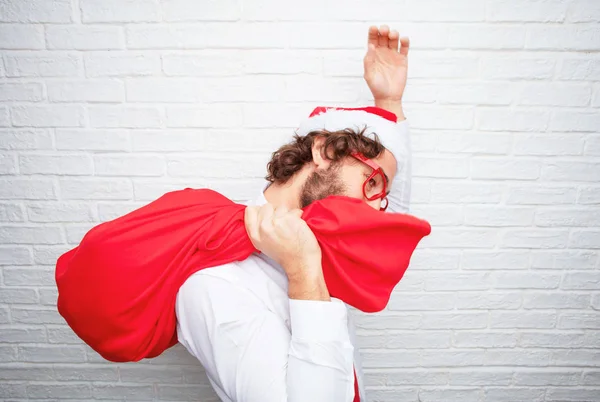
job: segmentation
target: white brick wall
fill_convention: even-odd
[[[405,111],[412,124],[414,156],[413,213],[432,221],[434,233],[424,241],[385,313],[356,316],[370,401],[600,401],[600,19],[599,0],[421,0],[339,1],[59,0],[0,0],[0,400],[121,400],[216,401],[200,365],[179,346],[157,359],[134,364],[108,364],[75,337],[55,311],[54,264],[59,254],[76,245],[87,230],[99,222],[115,218],[171,190],[189,186],[214,188],[242,201],[254,195],[270,153],[290,136],[298,122],[317,104],[361,105],[371,101],[361,75],[367,25],[387,22],[411,37],[410,76]]]

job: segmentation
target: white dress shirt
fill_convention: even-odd
[[[279,265],[263,254],[254,254],[245,260],[202,270],[189,277],[178,293],[176,306],[178,340],[188,351],[198,359],[205,369],[211,384],[223,402],[351,402],[354,397],[354,369],[358,378],[361,401],[366,401],[357,350],[353,347],[354,331],[345,303],[333,298],[330,302],[289,299],[287,276]],[[393,212],[407,212],[410,193],[410,150],[405,167],[399,174],[404,179],[395,181],[391,190],[389,210]],[[397,126],[409,149],[407,122],[400,122]],[[261,205],[267,203],[261,190],[258,197],[247,205]]]

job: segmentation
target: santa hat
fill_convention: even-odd
[[[397,162],[397,172],[392,184],[393,191],[390,195],[390,212],[407,212],[410,195],[410,140],[406,121],[397,122],[397,116],[393,113],[381,108],[375,107],[350,108],[332,107],[316,107],[308,118],[301,123],[297,131],[298,135],[303,136],[315,130],[322,130],[335,131],[349,128],[359,130],[366,128],[365,135],[373,139],[376,133],[383,146],[393,154]]]

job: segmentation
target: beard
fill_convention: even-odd
[[[308,177],[301,190],[300,197],[300,204],[303,209],[315,201],[320,200],[333,195],[345,195],[346,187],[339,176],[339,165],[333,164],[323,171],[315,171]]]

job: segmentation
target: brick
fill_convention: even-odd
[[[239,19],[241,14],[241,8],[235,0],[228,0],[217,3],[209,3],[202,5],[192,0],[169,0],[162,3],[161,6],[162,13],[164,21],[235,21]]]
[[[376,330],[387,329],[391,330],[414,329],[418,328],[421,318],[421,314],[411,314],[405,313],[403,314],[397,314],[393,315],[387,314],[376,316],[366,316],[358,317],[356,324],[357,328],[362,329],[372,329]]]
[[[487,80],[534,80],[551,79],[554,73],[556,61],[548,58],[535,58],[528,56],[516,56],[508,58],[507,57],[489,56],[483,55],[481,61],[481,77]]]
[[[567,314],[561,314],[558,319],[557,328],[564,329],[600,329],[600,313],[587,313],[574,313],[570,312]],[[597,288],[600,288],[597,281],[596,282]]]
[[[574,186],[552,186],[540,185],[532,186],[516,185],[510,187],[508,191],[507,204],[534,205],[547,205],[572,204],[576,201],[577,190]]]
[[[268,49],[249,49],[242,52],[235,52],[236,58],[230,52],[227,59],[222,61],[237,63],[230,67],[221,66],[222,72],[218,75],[227,74],[239,74],[239,65],[242,65],[244,74],[319,74],[324,73],[325,76],[347,76],[354,77],[356,70],[351,74],[345,74],[346,69],[342,66],[346,60],[340,58],[339,52],[327,52],[323,54],[318,53],[313,50],[300,50],[296,49],[292,50]],[[216,67],[211,64],[207,66],[209,72],[214,72]],[[202,62],[202,68],[207,62],[206,60]]]
[[[52,26],[46,26],[46,41],[48,49],[69,50],[96,50],[123,49],[125,40],[123,31],[121,27],[111,26],[102,26],[68,25],[62,26],[58,25]]]
[[[521,132],[542,131],[546,129],[549,119],[549,114],[547,111],[529,110],[511,110],[498,108],[493,110],[486,108],[480,108],[475,119],[478,123],[477,127],[481,130],[494,131],[516,131]]]
[[[14,380],[27,381],[34,378],[38,381],[47,381],[53,379],[53,371],[51,366],[43,367],[27,365],[17,364],[8,364],[0,366],[0,379],[4,380]]]
[[[70,200],[130,200],[133,195],[133,188],[130,180],[126,179],[91,179],[61,179],[59,183],[63,199]]]
[[[425,283],[425,291],[448,291],[452,290],[457,291],[484,290],[490,288],[490,282],[488,273],[472,272],[462,273],[449,273],[441,272],[427,277]]]
[[[438,52],[434,53],[416,54],[412,56],[411,63],[411,74],[410,78],[429,79],[466,78],[476,75],[478,70],[478,59],[470,56],[458,57],[440,57]]]
[[[128,383],[159,383],[178,384],[183,383],[184,375],[185,370],[181,367],[165,367],[161,366],[157,367],[147,366],[144,367],[135,366],[131,367],[120,367],[119,370],[121,381]]]
[[[577,107],[586,106],[590,103],[591,97],[591,92],[589,84],[564,84],[562,83],[550,84],[546,83],[532,83],[524,85],[520,91],[518,104],[522,105],[539,106],[568,106]]]
[[[403,293],[395,293],[391,299],[387,307],[389,310],[412,311],[425,311],[423,310],[437,311],[450,310],[454,308],[455,295],[442,293],[419,294]]]
[[[67,251],[65,245],[61,245],[57,246],[33,246],[34,260],[36,264],[45,265],[55,265],[56,261],[60,255]]]
[[[17,173],[16,155],[3,154],[5,155],[0,155],[0,175],[13,175]]]
[[[0,385],[0,394],[5,398],[26,398],[27,396],[26,387],[26,383],[4,383]]]
[[[242,126],[242,110],[241,105],[231,104],[212,104],[212,105],[188,107],[168,107],[166,111],[166,124],[168,127],[183,128],[191,127],[208,128],[216,127],[217,128],[230,128]],[[195,137],[200,137],[201,134]]]
[[[284,48],[286,44],[286,39],[288,35],[280,23],[209,23],[198,24],[173,24],[169,25],[157,24],[136,24],[127,28],[126,33],[126,44],[128,49],[240,49],[240,38],[243,38],[244,48]],[[356,32],[353,33],[356,38]]]
[[[600,249],[600,231],[590,230],[573,230],[570,237],[569,242],[569,246],[575,248],[585,248]]]
[[[522,272],[512,272],[508,273],[502,272],[496,272],[494,275],[494,287],[498,289],[557,289],[561,279],[561,276],[557,274],[535,273],[529,272],[524,273]]]
[[[44,48],[44,35],[43,26],[39,25],[17,24],[0,24],[0,48],[4,49],[17,50],[28,49],[35,50]]]
[[[452,229],[438,228],[436,231],[436,235],[424,239],[422,243],[422,247],[443,248],[492,248],[497,242],[497,238],[498,234],[496,230],[484,229]]]
[[[161,59],[159,54],[154,54],[146,52],[138,52],[130,51],[122,52],[113,50],[108,52],[102,51],[89,51],[84,54],[84,64],[87,77],[106,77],[137,76],[159,75],[161,72]]]
[[[577,0],[572,3],[567,16],[567,20],[570,22],[596,22],[600,21],[600,7],[598,3],[592,0]]]
[[[38,297],[36,292],[34,289],[24,288],[0,288],[0,303],[7,304],[36,304],[38,301]]]
[[[8,307],[0,307],[0,324],[7,324],[10,322],[9,311]],[[1,357],[1,352],[0,355],[0,362],[2,358]],[[2,350],[1,346],[0,348],[0,352]]]
[[[55,131],[56,145],[57,150],[108,151],[129,151],[130,147],[129,135],[127,130],[113,129],[115,130],[92,129],[58,129]]]
[[[588,389],[580,388],[566,387],[568,388],[549,388],[546,393],[545,401],[552,402],[584,402],[596,400],[600,394],[600,388],[597,387]]]
[[[576,367],[583,366],[587,367],[594,366],[600,357],[600,352],[593,350],[575,350],[564,349],[562,350],[553,350],[551,356],[551,365],[562,366],[571,366]]]
[[[534,219],[535,209],[526,207],[519,207],[471,206],[465,209],[465,217],[464,224],[470,226],[528,226],[532,224]]]
[[[70,366],[61,366],[55,365],[54,370],[56,379],[60,381],[85,381],[90,382],[94,381],[113,382],[117,382],[119,378],[117,367],[87,366],[80,365]]]
[[[440,152],[458,153],[487,154],[498,154],[503,155],[509,153],[513,139],[509,135],[499,134],[461,134],[445,133],[439,136],[436,149]],[[413,142],[413,151],[417,151]]]
[[[159,181],[155,179],[150,181],[148,180],[135,180],[133,184],[134,196],[134,200],[138,202],[143,201],[151,201],[156,199],[167,192],[184,189],[188,187],[193,188],[200,188],[207,187],[204,180],[197,183],[190,183],[190,177],[185,181],[177,181],[171,178],[167,181]]]
[[[558,162],[549,162],[545,164],[542,169],[542,179],[552,181],[577,181],[594,182],[596,183],[600,181],[600,163],[586,162],[556,161]]]
[[[436,181],[432,187],[431,202],[436,203],[482,203],[484,204],[489,203],[494,204],[500,202],[504,190],[503,185],[483,183],[473,183],[465,181],[448,182]]]
[[[487,15],[487,21],[504,22],[560,22],[564,21],[569,5],[561,0],[543,0],[523,2],[514,2],[506,0],[495,0],[486,6]]]
[[[587,371],[583,373],[582,382],[581,380],[582,385],[595,385],[599,383],[600,383],[600,371]]]
[[[516,136],[513,148],[515,155],[541,155],[548,156],[571,155],[581,155],[584,147],[584,137],[572,134],[566,135],[542,134],[543,135],[529,134],[525,134]]]
[[[427,313],[423,315],[420,327],[422,329],[452,329],[456,328],[467,329],[478,329],[487,327],[488,315],[487,313],[481,313]]]
[[[29,221],[34,222],[90,222],[94,220],[94,218],[89,204],[79,203],[36,203],[36,204],[27,204],[27,212]]]
[[[125,398],[128,400],[138,400],[142,401],[147,400],[152,400],[154,397],[154,390],[152,384],[145,385],[123,384],[108,384],[94,383],[92,386],[93,397],[96,399],[118,399]]]
[[[9,110],[8,107],[0,107],[0,127],[6,127],[10,126]]]
[[[399,402],[409,402],[418,400],[419,396],[418,397],[419,388],[415,387],[411,388],[404,388],[395,387],[393,388],[389,388],[381,389],[371,388],[369,392],[369,397],[376,401],[392,400]]]
[[[409,1],[406,5],[405,13],[407,18],[411,21],[431,21],[454,22],[472,22],[485,20],[485,10],[484,5],[480,2],[472,0],[461,0],[454,2],[452,6],[448,4],[439,4],[432,0],[427,0],[423,1]]]
[[[598,127],[600,126],[600,116],[596,113],[590,113],[574,111],[554,111],[548,128],[552,131],[577,132],[597,132]]]
[[[592,58],[568,58],[563,60],[558,71],[558,78],[562,80],[570,80],[593,81],[600,81],[600,59]]]
[[[590,304],[590,296],[585,294],[557,293],[559,292],[553,293],[543,292],[545,293],[529,293],[524,295],[523,307],[526,309],[561,309],[565,308],[574,309],[586,309]],[[562,287],[564,287],[564,281]]]
[[[2,337],[3,343],[45,343],[47,339],[45,331],[43,327],[26,327],[18,326],[20,327],[12,326],[14,327],[2,328]],[[11,376],[3,370],[2,366],[0,366],[0,378],[4,380],[9,379],[24,379],[22,378],[13,378],[17,376]],[[4,288],[2,292],[6,291],[8,289]]]
[[[577,203],[582,204],[600,204],[600,187],[585,186],[580,188],[578,194],[577,199]]]
[[[410,367],[419,367],[420,353],[419,351],[407,350],[396,350],[392,351],[388,350],[370,350],[362,355],[362,368],[387,368]]]
[[[100,2],[96,0],[81,0],[80,4],[83,22],[130,22],[159,21],[159,3],[155,0],[128,0],[124,1],[116,0],[108,0]]]
[[[514,350],[501,349],[497,350],[488,350],[486,353],[486,359],[484,364],[490,366],[510,366],[514,367],[523,366],[547,366],[550,359],[551,353],[545,350]]]
[[[53,226],[46,226],[42,227],[38,226],[23,227],[11,226],[0,226],[0,242],[4,244],[58,244],[62,243],[62,235],[59,227]]]
[[[463,207],[455,206],[441,206],[424,205],[420,206],[416,206],[412,208],[411,213],[424,219],[434,226],[453,226],[460,225],[463,221]]]
[[[0,179],[0,199],[25,199],[40,200],[57,199],[56,192],[53,182],[49,179],[26,179],[22,178],[8,179]]]
[[[68,344],[81,344],[82,340],[75,334],[71,328],[66,326],[54,327],[47,326],[48,340],[49,343]],[[70,378],[70,380],[77,379],[79,378]],[[78,379],[86,379],[84,377]]]
[[[91,394],[90,384],[27,384],[27,394],[29,398],[40,399],[52,398],[67,399],[89,398]]]
[[[567,49],[571,50],[588,51],[599,50],[599,33],[591,27],[582,27],[575,25],[568,25],[562,26],[558,26],[538,26],[529,28],[525,48],[529,50],[563,50]]]
[[[433,371],[416,371],[412,370],[408,371],[402,371],[366,372],[364,380],[366,387],[380,385],[382,377],[385,379],[381,385],[391,386],[406,385],[445,385],[448,381],[448,373]]]
[[[569,332],[565,333],[555,332],[534,332],[524,331],[519,334],[519,347],[530,348],[543,348],[548,349],[571,348],[579,348],[584,346],[584,335],[580,333]]]
[[[207,51],[166,54],[162,56],[163,69],[166,76],[185,77],[228,76],[235,76],[240,74],[240,66],[247,68],[242,53],[238,51],[228,50],[209,50]],[[270,66],[274,71],[257,71],[251,70],[247,73],[280,73],[280,64],[276,67]],[[267,54],[271,51],[260,51]]]
[[[80,346],[45,345],[41,346],[18,346],[19,360],[24,362],[45,363],[68,363],[72,362],[76,363],[84,361],[84,357],[83,348]]]
[[[494,251],[464,250],[462,253],[460,268],[464,270],[511,270],[528,269],[530,266],[530,255],[529,251],[510,250]]]
[[[439,157],[414,157],[412,171],[414,177],[429,177],[460,178],[465,178],[468,176],[469,166],[469,159],[462,157],[444,158],[437,156]]]
[[[232,172],[236,172],[235,177],[262,177],[264,174],[264,167],[266,163],[263,156],[243,155],[233,155],[197,157],[167,157],[167,170],[170,177],[188,177],[197,175],[197,172],[205,172],[205,177],[226,178],[231,176]],[[236,169],[241,164],[246,167],[243,172]]]
[[[568,231],[560,230],[556,230],[516,229],[506,230],[502,237],[501,247],[512,248],[526,248],[541,249],[564,248],[567,246],[568,240]]]
[[[485,331],[465,331],[461,330],[459,331],[455,331],[454,335],[453,346],[461,348],[514,348],[517,344],[517,334],[513,331],[509,332]]]
[[[517,293],[512,293],[471,292],[459,293],[456,300],[456,309],[476,309],[478,310],[483,309],[487,310],[500,309],[518,309],[521,305],[521,295]]]
[[[415,252],[411,258],[410,265],[410,270],[428,270],[432,269],[441,270],[455,270],[459,268],[460,262],[460,253],[456,251],[436,250],[426,250],[419,248]]]
[[[70,0],[57,0],[52,2],[48,2],[43,0],[31,0],[24,2],[17,0],[4,0],[0,6],[0,21],[5,22],[48,23],[66,23],[71,22],[72,7]]]
[[[68,244],[79,244],[86,233],[90,231],[96,224],[92,223],[88,223],[84,224],[71,224],[65,225],[66,236]]]
[[[14,52],[5,55],[6,76],[11,77],[74,77],[79,76],[83,68],[83,64],[79,54],[62,52]]]
[[[31,251],[25,247],[13,247],[0,248],[0,265],[31,265],[33,262]]]
[[[55,286],[54,269],[52,268],[15,268],[5,267],[3,270],[4,284],[8,286]]]
[[[568,210],[560,209],[547,209],[537,211],[535,222],[536,226],[543,227],[554,227],[558,226],[562,227],[581,226],[600,226],[600,212],[591,208],[586,209],[572,209]]]
[[[98,203],[98,216],[101,222],[112,220],[124,215],[144,205],[145,204],[139,203],[132,204],[130,203],[120,203],[116,204],[114,203],[108,204],[102,203]]]
[[[502,388],[497,387],[493,388],[488,388],[484,391],[485,395],[486,401],[511,402],[538,402],[545,401],[544,397],[545,393],[545,389],[540,389],[521,387]]]
[[[276,136],[281,140],[278,144],[269,145],[270,148],[275,148],[282,143],[291,140],[292,134],[300,118],[309,115],[310,111],[301,104],[284,104],[246,103],[242,105],[242,110],[244,127],[261,128],[263,130],[250,130],[246,132],[252,137],[257,138],[263,137],[259,132],[268,134],[275,126],[280,134]],[[352,129],[361,129],[365,126],[356,125]],[[289,127],[289,130],[281,130],[280,127]],[[277,133],[273,132],[273,136]]]
[[[47,85],[48,97],[51,102],[123,102],[125,98],[124,84],[120,81],[114,80],[87,80],[78,81],[70,81],[62,82],[58,81],[48,82]]]
[[[269,98],[264,98],[264,93],[261,98],[265,101],[276,101],[281,98],[286,102],[304,102],[308,101],[332,103],[355,102],[358,96],[357,90],[358,82],[356,78],[335,78],[321,77],[310,75],[303,75],[301,76],[287,76],[283,80],[284,87],[278,87],[279,79],[271,82],[266,80],[262,83],[257,85],[258,91],[262,88],[271,86],[275,89]],[[253,101],[250,97],[240,100]]]
[[[91,127],[98,128],[147,128],[160,127],[162,123],[161,110],[155,107],[126,106],[89,106],[90,123]]]
[[[157,386],[157,392],[160,399],[168,400],[185,401],[196,398],[199,400],[206,401],[212,400],[214,393],[209,385],[172,385],[162,384]]]
[[[497,386],[500,385],[509,385],[512,379],[513,371],[505,371],[494,367],[493,371],[485,371],[468,369],[452,370],[449,374],[449,385],[453,386],[493,385]]]
[[[482,158],[472,158],[470,169],[472,178],[480,179],[501,180],[511,179],[524,180],[534,180],[539,178],[540,174],[541,164],[536,161],[511,159],[505,158],[500,159]]]
[[[0,149],[5,150],[47,150],[52,148],[52,139],[50,134],[47,130],[39,129],[22,129],[12,128],[10,129],[0,129]]]
[[[11,313],[13,322],[27,324],[58,324],[64,322],[64,319],[60,316],[55,308],[49,308],[29,307],[23,308],[11,307]]]
[[[58,293],[56,289],[54,288],[50,288],[46,289],[42,288],[37,290],[38,291],[40,299],[40,304],[43,305],[51,305],[55,306],[57,302]]]
[[[40,174],[63,175],[91,175],[93,171],[92,160],[88,155],[21,155],[19,167],[21,174]]]
[[[529,329],[527,328],[545,329],[554,328],[556,323],[557,317],[556,313],[530,312],[496,312],[492,311],[490,314],[490,328],[503,328],[512,329],[516,328]]]
[[[482,49],[486,50],[493,49],[521,49],[524,47],[526,38],[526,30],[524,26],[496,26],[493,24],[477,25],[473,24],[460,25],[456,24],[448,27],[447,39],[449,43],[453,44],[453,48],[473,50],[474,49]]]
[[[25,221],[25,216],[24,211],[19,204],[5,203],[0,203],[0,222],[21,222]]]
[[[18,106],[12,107],[11,112],[13,125],[20,127],[76,127],[84,125],[85,113],[83,106],[79,105],[53,105],[51,106]]]
[[[458,400],[466,402],[475,402],[480,401],[483,393],[483,390],[476,388],[447,388],[445,387],[441,389],[426,389],[420,388],[418,396],[418,400],[424,402],[428,402],[452,400]]]
[[[596,155],[600,155],[600,136],[591,136],[587,138],[586,137],[585,143],[584,154],[586,155],[590,155],[594,156]]]
[[[551,250],[546,250],[542,251],[535,251],[532,256],[531,268],[538,269],[549,269],[572,270],[591,269],[595,268],[599,253],[591,250],[559,250],[555,251]]]
[[[5,102],[20,101],[35,102],[43,100],[43,88],[41,83],[32,83],[4,83],[0,84],[0,101]]]
[[[165,159],[159,156],[116,156],[110,155],[102,156],[98,155],[94,157],[94,166],[95,174],[99,176],[163,176],[166,170]]]

